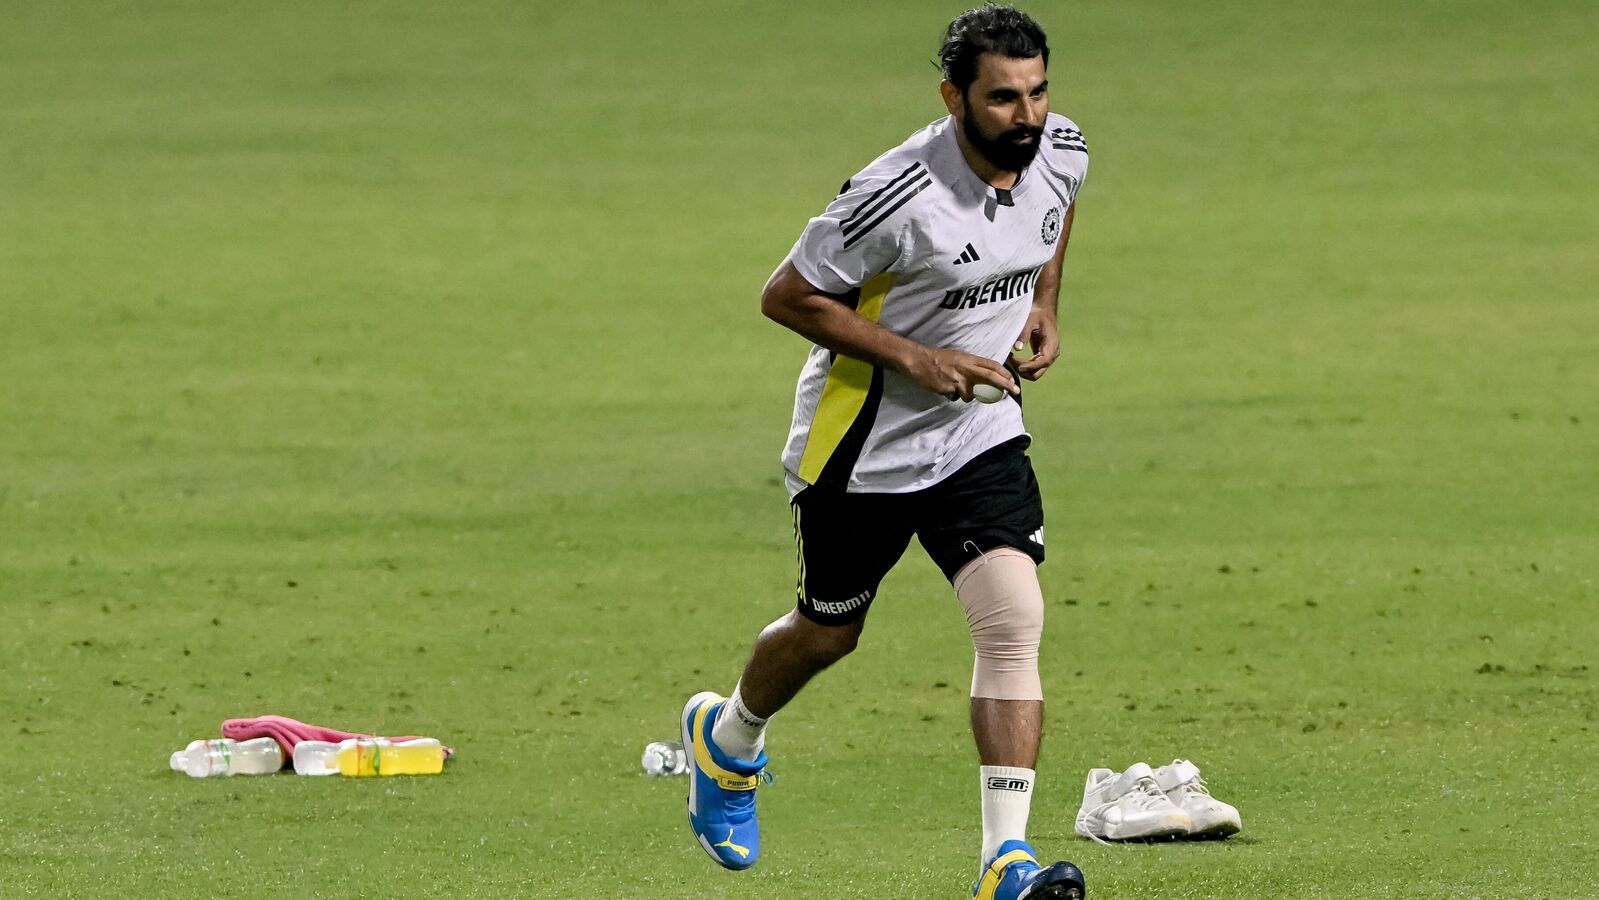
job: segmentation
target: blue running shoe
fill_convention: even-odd
[[[1087,894],[1085,881],[1081,870],[1070,862],[1057,862],[1047,867],[1040,867],[1033,848],[1023,841],[1011,840],[1003,843],[973,889],[974,900],[1082,900]]]
[[[770,777],[763,771],[768,758],[764,752],[753,762],[747,763],[728,757],[711,740],[712,726],[726,698],[711,692],[700,692],[688,701],[682,712],[683,743],[688,752],[689,778],[688,810],[690,825],[701,847],[719,864],[729,869],[740,870],[754,866],[759,856],[759,832],[755,804],[755,789]]]

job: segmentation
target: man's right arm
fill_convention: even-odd
[[[982,382],[1016,394],[1017,389],[1009,372],[1000,364],[986,358],[950,348],[931,348],[895,333],[859,315],[853,309],[813,285],[786,259],[769,279],[762,293],[762,311],[766,316],[827,349],[902,374],[927,389],[950,399],[971,400],[973,386]]]

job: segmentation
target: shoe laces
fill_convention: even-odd
[[[1135,782],[1124,797],[1140,810],[1149,810],[1162,806],[1170,805],[1170,801],[1160,789],[1157,782],[1152,778],[1145,777],[1140,779]]]
[[[1080,835],[1087,837],[1092,841],[1101,845],[1107,846],[1111,846],[1110,842],[1093,833],[1093,830],[1089,826],[1088,820],[1091,814],[1088,811],[1080,809],[1076,817],[1076,832]]]
[[[725,792],[723,803],[728,824],[741,824],[754,818],[756,809],[755,790],[736,792]],[[755,775],[764,784],[769,784],[773,778],[765,769]]]

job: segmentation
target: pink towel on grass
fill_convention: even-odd
[[[370,738],[378,736],[362,733],[349,732],[310,724],[282,716],[268,715],[254,718],[229,719],[222,722],[221,731],[223,737],[241,741],[262,737],[271,737],[278,741],[284,751],[286,759],[292,756],[294,748],[299,742],[308,740],[334,742],[355,738]],[[417,735],[386,738],[396,742],[417,739]],[[454,756],[453,748],[443,747],[447,759]]]

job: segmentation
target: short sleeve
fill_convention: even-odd
[[[1070,120],[1052,113],[1046,125],[1041,160],[1053,187],[1069,207],[1072,203],[1086,178],[1089,157],[1086,141],[1079,128]]]
[[[814,286],[829,293],[843,293],[861,286],[871,278],[893,267],[905,251],[906,231],[903,211],[914,197],[933,183],[930,174],[920,161],[898,167],[879,175],[870,170],[850,180],[822,214],[811,219],[789,255],[789,263]]]

